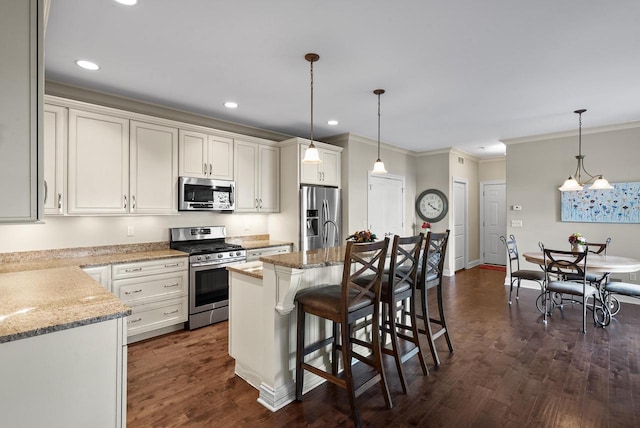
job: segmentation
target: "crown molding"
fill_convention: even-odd
[[[574,137],[578,135],[579,131],[576,127],[574,130],[535,135],[522,137],[498,140],[506,145],[548,140],[561,138]],[[640,128],[640,121],[635,121],[633,122],[628,122],[624,123],[600,126],[601,127],[582,128],[582,135],[596,134],[600,133],[631,129],[636,128]]]

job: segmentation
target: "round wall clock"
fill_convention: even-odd
[[[436,189],[429,189],[422,192],[418,197],[416,201],[416,210],[419,217],[428,222],[436,222],[442,220],[446,215],[448,211],[448,202],[444,193]]]

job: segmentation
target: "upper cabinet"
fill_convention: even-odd
[[[177,213],[178,193],[178,129],[172,127],[131,120],[130,125],[131,130],[130,141],[130,212],[140,214],[170,214]]]
[[[43,17],[42,2],[35,0],[5,1],[0,3],[0,53],[2,63],[0,69],[0,141],[0,222],[32,222],[40,218],[44,195],[42,183],[42,160],[41,151],[43,81]]]
[[[302,163],[306,146],[302,145],[300,152],[301,171],[300,182],[304,184],[313,184],[329,186],[340,187],[341,176],[340,172],[341,162],[341,155],[340,151],[317,147],[322,162],[318,164],[308,164]]]
[[[209,135],[205,133],[181,129],[179,136],[179,176],[232,180],[234,175],[233,172],[234,163],[233,158],[234,151],[232,138]]]
[[[44,169],[44,211],[45,215],[55,215],[64,214],[66,205],[66,174],[67,170],[66,166],[67,142],[67,109],[59,106],[46,104],[44,107],[43,131],[43,141],[44,153],[43,157]]]
[[[68,214],[125,214],[129,212],[130,201],[129,194],[129,120],[122,117],[70,109],[69,114],[68,181]]]
[[[236,140],[234,149],[236,193],[236,212],[257,212],[268,213],[279,212],[280,208],[279,202],[280,198],[279,190],[280,158],[279,148],[268,145],[251,142]]]

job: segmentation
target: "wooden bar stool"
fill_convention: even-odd
[[[420,254],[424,236],[421,234],[416,236],[404,237],[394,236],[389,267],[382,280],[381,300],[383,304],[382,327],[382,352],[394,357],[395,362],[403,391],[407,393],[407,382],[402,363],[417,354],[424,376],[429,374],[420,345],[418,327],[416,315],[416,292]],[[386,345],[386,334],[391,335],[390,348]],[[410,309],[406,311],[407,303]]]
[[[445,314],[443,306],[443,298],[442,279],[445,259],[450,230],[447,230],[443,233],[435,233],[429,232],[425,241],[425,245],[420,269],[418,273],[418,287],[421,291],[421,305],[422,313],[417,315],[417,319],[422,319],[424,323],[424,329],[418,330],[427,336],[433,359],[436,366],[441,365],[435,345],[435,340],[442,336],[445,336],[450,353],[454,352],[448,329],[446,323]],[[436,288],[438,308],[438,319],[430,316],[428,308],[427,290],[434,287]],[[441,328],[433,334],[432,324],[439,325]]]
[[[380,339],[380,329],[377,321],[372,323],[371,333],[360,337],[354,337],[356,322],[369,316],[374,320],[379,320],[380,308],[381,282],[389,240],[385,237],[384,241],[359,244],[348,242],[346,250],[342,280],[341,284],[307,288],[296,294],[297,311],[296,380],[296,400],[301,402],[303,389],[303,369],[313,373],[347,390],[354,424],[360,428],[361,421],[355,398],[369,388],[379,382],[387,408],[393,407],[382,365]],[[332,321],[333,336],[305,346],[305,320],[307,313]],[[331,371],[329,372],[304,361],[306,355],[326,347],[331,344]],[[352,370],[352,363],[354,359],[369,367],[367,373],[355,379]],[[341,354],[343,371],[338,373],[338,359]],[[363,283],[357,280],[363,276],[368,278]],[[353,346],[367,350],[366,355]]]

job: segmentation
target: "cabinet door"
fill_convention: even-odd
[[[209,166],[207,155],[208,145],[208,137],[206,134],[192,131],[180,130],[179,135],[179,176],[198,177],[204,178],[208,176]]]
[[[105,266],[87,267],[82,268],[85,273],[86,273],[98,282],[107,290],[111,292],[112,291],[111,284],[111,268],[110,264]]]
[[[36,221],[39,217],[38,206],[42,207],[43,196],[39,194],[41,176],[37,170],[42,161],[40,157],[41,147],[38,142],[42,115],[43,75],[43,29],[38,24],[42,17],[42,9],[36,0],[28,1],[4,1],[0,3],[0,50],[1,63],[0,70],[0,202],[0,221],[15,222]]]
[[[44,105],[44,136],[43,140],[44,154],[44,184],[45,188],[44,207],[44,213],[47,215],[58,215],[64,213],[65,201],[66,156],[67,128],[67,109],[59,106],[51,105]]]
[[[257,174],[258,148],[258,144],[236,140],[234,146],[235,181],[236,183],[236,212],[256,212],[258,203],[257,186]]]
[[[340,152],[336,152],[328,150],[321,150],[322,167],[321,170],[321,182],[323,185],[340,187],[340,168],[341,156]]]
[[[177,213],[178,149],[178,130],[175,128],[135,121],[131,121],[130,162],[130,212],[142,214],[168,214]]]
[[[258,169],[259,167],[258,194],[258,208],[260,212],[279,212],[279,148],[264,145],[260,145],[259,150]]]
[[[129,211],[129,119],[102,114],[69,109],[69,118],[68,209],[68,214],[124,214]]]
[[[209,177],[216,179],[233,180],[233,171],[234,163],[233,158],[234,152],[233,143],[233,139],[214,136],[208,136],[209,145],[208,143],[209,175]]]

